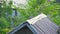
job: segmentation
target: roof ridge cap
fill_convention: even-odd
[[[30,19],[26,21],[30,24],[33,24],[37,21],[43,18],[48,17],[46,15],[42,13],[42,14],[39,15],[31,19]]]

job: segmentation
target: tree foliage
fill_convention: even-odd
[[[10,31],[11,28],[13,28],[26,21],[28,19],[32,18],[38,15],[38,14],[43,13],[46,14],[51,20],[54,21],[57,25],[60,25],[60,5],[59,2],[57,2],[55,0],[54,1],[50,1],[50,0],[27,0],[27,5],[26,6],[23,6],[21,5],[20,7],[16,7],[14,6],[15,7],[14,9],[16,9],[17,11],[14,12],[16,13],[16,16],[13,15],[14,17],[12,17],[12,13],[13,13],[12,6],[13,6],[13,2],[11,1],[9,3],[6,3],[6,1],[3,1],[3,3],[0,4],[0,32],[1,34],[7,34],[8,31]],[[17,15],[19,13],[19,15]],[[22,8],[22,7],[24,7]],[[22,6],[22,7],[21,6]],[[11,26],[12,26],[12,27]]]
[[[12,7],[11,9],[12,5],[12,1],[11,1],[8,3],[7,4],[5,0],[3,0],[1,4],[0,2],[0,34],[7,34],[7,33],[9,30],[11,24],[10,23],[12,11]],[[5,30],[6,30],[6,31],[5,32]]]
[[[28,4],[26,5],[26,9],[23,9],[23,10],[20,8],[19,10],[20,10],[21,14],[23,14],[23,16],[25,16],[28,19],[38,15],[38,14],[43,13],[46,14],[48,17],[51,18],[52,21],[54,21],[57,25],[60,25],[60,20],[59,19],[60,19],[60,7],[59,6],[60,6],[60,4],[55,0],[54,1],[51,1],[51,0],[27,0]],[[22,11],[21,11],[22,10]],[[28,17],[28,18],[27,17]]]

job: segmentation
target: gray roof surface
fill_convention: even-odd
[[[43,20],[39,20],[35,23],[33,25],[36,29],[38,34],[41,32],[43,34],[57,34],[57,31],[58,27],[54,24],[52,22],[48,22],[51,21],[46,18],[41,19]],[[46,21],[45,22],[45,20],[46,20]]]
[[[31,19],[27,20],[27,23],[25,25],[27,25],[30,28],[30,30],[32,30],[34,32],[34,34],[37,33],[37,34],[57,34],[58,26],[56,24],[50,21],[50,19],[45,15],[44,14],[41,14]],[[11,33],[15,31],[15,32],[18,31],[20,28],[22,28],[23,25],[21,26],[21,25],[16,28],[15,28],[15,30],[9,33]],[[15,30],[16,30],[16,31]]]

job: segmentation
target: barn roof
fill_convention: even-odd
[[[57,34],[58,27],[55,23],[51,22],[51,21],[45,14],[41,14],[33,18],[28,20],[24,23],[18,26],[12,31],[9,33],[10,34],[10,33],[13,34],[14,33],[23,27],[26,26],[35,34]]]

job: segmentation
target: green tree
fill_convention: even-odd
[[[8,3],[7,4],[5,0],[1,0],[3,1],[0,3],[0,33],[3,34],[7,34],[7,33],[11,27],[10,25],[11,25],[10,21],[11,22],[12,15],[11,17],[12,13],[12,1],[11,1]]]
[[[59,11],[60,11],[60,7],[59,6],[60,6],[60,4],[56,2],[56,0],[52,1],[51,0],[27,0],[28,4],[26,5],[26,9],[23,9],[23,10],[22,9],[19,9],[22,15],[23,14],[23,16],[25,16],[28,19],[38,15],[38,14],[43,13],[46,14],[49,18],[51,18],[52,21],[54,21],[57,25],[60,25],[60,20],[59,20],[60,19],[60,12]],[[22,11],[21,10],[22,10]],[[23,11],[24,10],[24,11]],[[28,18],[27,17],[28,17]]]
[[[20,5],[20,7],[17,8],[17,7],[14,6],[14,10],[17,10],[15,11],[16,14],[15,15],[14,17],[12,17],[12,13],[13,13],[12,6],[13,6],[12,4],[14,3],[11,1],[9,3],[6,3],[6,1],[4,0],[2,3],[0,3],[0,32],[1,34],[7,34],[7,32],[11,30],[11,28],[14,28],[16,26],[26,21],[26,20],[34,17],[37,16],[38,14],[43,13],[46,14],[51,20],[54,21],[57,25],[60,25],[60,7],[59,6],[60,6],[60,4],[56,2],[55,0],[54,1],[50,1],[50,0],[27,0],[27,5],[26,6],[23,5],[24,6]],[[21,15],[18,16],[17,14],[19,13]],[[11,27],[12,25],[13,27]],[[22,8],[22,7],[24,7]],[[22,6],[22,7],[21,7]]]

